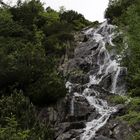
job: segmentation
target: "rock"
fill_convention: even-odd
[[[140,130],[140,119],[139,122],[138,122],[133,125],[132,124],[132,129],[135,131]]]
[[[83,58],[84,58],[91,54],[92,49],[93,50],[96,50],[98,47],[98,43],[94,42],[96,41],[91,40],[90,41],[83,43],[80,44],[75,50],[75,57],[78,58],[76,57],[80,58],[78,57]]]
[[[69,130],[70,126],[71,123],[69,122],[63,122],[65,123],[60,123],[55,129],[55,138],[59,136],[60,135],[61,135],[65,132]]]
[[[86,99],[82,96],[79,96],[75,97],[73,104],[74,108],[73,114],[71,114],[71,110],[69,113],[67,117],[67,121],[71,121],[69,122],[76,121],[87,120],[88,116],[92,113],[90,112],[94,112],[95,111],[93,107],[90,107],[90,106]],[[69,110],[70,110],[71,106],[71,100],[72,99],[68,100],[69,108],[70,106]]]
[[[88,83],[89,79],[89,75],[84,74],[80,74],[80,73],[76,75],[71,74],[69,77],[69,81],[72,83],[75,83],[84,84]]]
[[[93,140],[114,140],[116,139],[111,139],[107,137],[100,135],[102,136],[98,136],[92,139]]]
[[[111,87],[112,83],[111,85],[112,81],[112,76],[113,75],[109,74],[105,76],[100,83],[100,87],[101,85],[105,90],[106,88],[109,92],[111,89]]]
[[[118,93],[125,94],[126,90],[126,81],[127,69],[125,67],[121,67],[120,73],[118,77],[117,85],[117,89],[116,92]]]
[[[53,106],[41,108],[41,110],[39,112],[38,118],[42,120],[44,120],[44,122],[50,122],[50,124],[54,126],[55,125],[59,124],[60,122],[64,121],[67,113],[68,105],[67,107],[67,102],[66,98],[64,98],[60,100]]]
[[[86,87],[86,85],[78,84],[76,84],[72,86],[72,92],[82,93],[83,91]]]
[[[80,140],[80,134],[83,133],[83,129],[75,129],[77,130],[73,129],[71,130],[71,134],[74,134],[72,136],[72,140]]]
[[[70,128],[68,129],[81,129],[85,128],[86,124],[85,126],[85,122],[80,121],[82,122],[77,121],[79,122],[73,122],[70,124]]]
[[[56,140],[75,140],[73,139],[77,140],[81,140],[79,138],[79,135],[84,131],[82,130],[77,130],[73,129],[69,131],[65,133],[64,133],[56,138]]]
[[[59,136],[59,135],[63,135],[62,134],[67,132],[68,131],[74,130],[73,131],[75,130],[76,132],[76,129],[78,133],[80,131],[77,129],[81,129],[85,128],[85,122],[81,122],[83,121],[79,122],[68,122],[60,123],[55,129],[55,138]]]
[[[77,43],[82,42],[83,42],[83,41],[85,37],[86,36],[82,33],[80,32],[76,32],[78,33],[75,33],[74,38],[75,38],[75,42],[79,42]]]
[[[108,90],[104,89],[105,88],[100,85],[92,85],[89,87],[92,89],[90,90],[95,89],[93,90],[97,92],[101,94],[98,95],[98,98],[106,99],[110,94],[111,96],[111,94]],[[93,93],[93,95],[94,95],[94,94]]]
[[[93,111],[93,107],[92,109],[84,98],[84,101],[83,98],[77,98],[74,105],[75,111],[74,109],[74,114],[76,117],[81,116],[85,116]]]
[[[65,133],[63,133],[63,134],[58,136],[56,139],[57,140],[71,140],[71,136],[73,135],[68,132]]]
[[[89,38],[87,38],[89,37],[85,35],[83,41],[81,42],[87,42]]]
[[[130,136],[133,132],[131,127],[125,122],[118,120],[114,119],[110,119],[112,120],[109,120],[109,122],[106,122],[108,123],[97,132],[97,135],[101,135],[105,136],[109,138],[112,138],[116,140],[127,140],[131,137]]]
[[[116,104],[117,110],[118,111],[111,115],[115,117],[116,116],[120,116],[124,114],[125,114],[126,110],[125,112],[126,106],[122,104],[118,104],[117,106]]]
[[[112,134],[116,140],[128,140],[129,137],[130,139],[130,134],[132,134],[132,130],[130,126],[127,124],[123,122],[121,123],[115,127]]]
[[[92,112],[89,116],[87,120],[89,122],[93,120],[94,119],[95,119],[100,116],[95,110],[94,112]]]
[[[80,58],[77,58],[69,60],[68,64],[67,65],[67,73],[70,73],[75,70],[79,69],[79,65],[83,64],[84,63],[85,63],[84,59]]]
[[[57,117],[58,113],[53,107],[49,107],[47,108],[43,108],[40,112],[38,117],[40,118],[38,119],[41,119],[45,121],[51,122],[53,124],[57,121],[58,117],[58,115]]]

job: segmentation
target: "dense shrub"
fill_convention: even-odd
[[[21,91],[17,92],[18,91],[13,91],[15,92],[10,95],[12,96],[2,96],[0,100],[0,139],[3,140],[45,140],[47,139],[52,140],[53,138],[53,134],[48,128],[48,124],[39,119],[38,116],[37,111],[34,105],[30,103],[30,102],[29,98],[25,97]]]
[[[65,96],[66,95],[66,91],[64,81],[57,73],[52,71],[52,73],[45,73],[47,74],[43,76],[43,78],[31,85],[28,91],[28,93],[31,99],[35,104],[44,105],[52,103],[54,103],[60,98]]]

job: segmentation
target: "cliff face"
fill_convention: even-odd
[[[55,139],[58,140],[128,140],[128,134],[132,134],[132,129],[124,122],[115,118],[124,113],[125,109],[125,105],[128,101],[123,104],[115,104],[111,102],[111,99],[116,96],[120,96],[125,95],[126,87],[125,78],[128,70],[124,67],[120,66],[121,59],[122,55],[118,55],[115,50],[115,46],[112,40],[119,36],[119,33],[115,32],[116,27],[105,22],[95,28],[86,29],[82,31],[77,40],[77,46],[74,52],[74,57],[68,60],[64,65],[64,73],[67,78],[66,86],[68,90],[67,96],[55,106],[47,109],[47,116],[49,113],[49,120],[53,125],[55,132]]]

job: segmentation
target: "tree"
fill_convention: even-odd
[[[66,11],[66,8],[64,6],[60,6],[59,9],[59,13],[62,14]]]

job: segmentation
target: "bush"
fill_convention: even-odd
[[[63,42],[72,41],[74,41],[74,37],[73,34],[65,32],[61,32],[61,33],[57,35],[58,39]]]
[[[127,97],[123,96],[115,95],[116,96],[112,96],[109,98],[111,103],[119,104],[123,104],[127,101]]]
[[[129,110],[130,111],[135,111],[133,110],[138,111],[140,111],[140,98],[136,97],[134,98],[132,98],[130,102],[128,107],[130,108],[128,108]]]
[[[65,85],[63,80],[57,73],[52,71],[52,74],[48,73],[42,77],[43,78],[39,80],[29,87],[28,93],[30,98],[31,98],[31,100],[34,104],[39,105],[46,105],[51,104],[56,102],[60,99],[66,95],[66,90]]]
[[[13,91],[15,92],[10,95],[12,96],[2,96],[2,98],[0,100],[0,125],[1,123],[0,130],[0,139],[3,140],[46,140],[46,139],[53,140],[53,132],[48,129],[49,125],[40,120],[37,113],[38,112],[35,106],[30,102],[29,98],[25,97],[21,91]]]
[[[137,2],[137,0],[132,0],[134,1],[130,0],[110,0],[108,8],[106,10],[105,14],[105,18],[109,19],[110,23],[111,22],[116,19],[120,18],[128,8],[128,7],[132,5],[132,4]]]
[[[78,20],[85,20],[84,16],[80,14],[79,14],[76,12],[72,10],[68,10],[70,11],[66,11],[61,14],[60,15],[60,20],[62,21],[66,21],[68,23],[73,23],[73,21]]]
[[[140,122],[140,113],[135,111],[129,111],[129,113],[121,117],[121,119],[125,120],[126,121],[131,125],[139,124]]]
[[[140,88],[139,87],[135,87],[137,88],[131,90],[131,97],[140,97]]]

